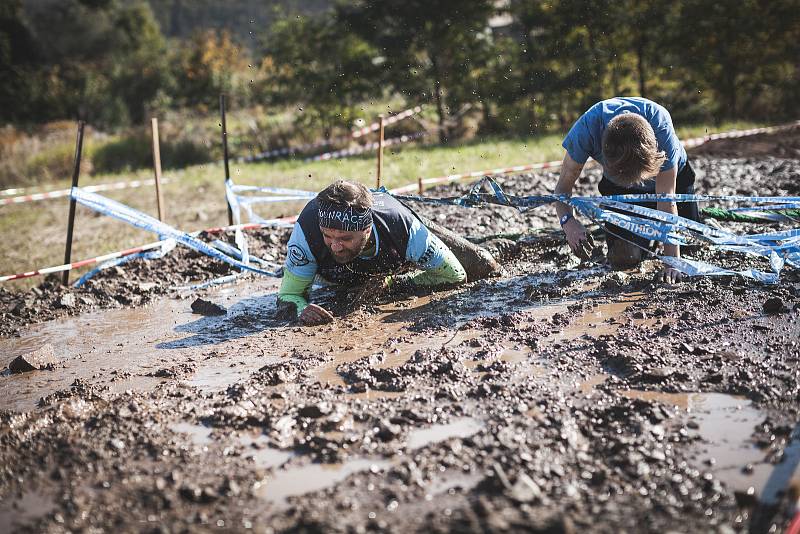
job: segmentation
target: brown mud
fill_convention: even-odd
[[[800,462],[800,325],[800,274],[787,268],[778,285],[769,286],[738,278],[702,278],[667,286],[652,282],[658,267],[652,260],[632,272],[610,272],[598,257],[583,264],[569,254],[546,208],[522,214],[499,207],[472,209],[417,206],[427,217],[465,236],[529,232],[521,241],[490,240],[486,245],[504,258],[505,274],[444,292],[379,298],[339,307],[334,324],[308,329],[274,318],[276,279],[251,279],[202,292],[202,297],[227,309],[227,315],[206,317],[191,312],[194,297],[169,288],[226,274],[227,268],[188,252],[173,253],[163,260],[132,263],[100,275],[84,290],[64,290],[49,282],[26,293],[0,292],[4,314],[0,365],[50,342],[59,361],[52,369],[0,376],[0,531],[49,532],[104,530],[138,531],[449,532],[764,532],[785,527],[792,505],[784,493]],[[710,154],[693,157],[700,192],[771,195],[800,193],[800,160],[762,156],[728,159]],[[552,189],[557,175],[543,173],[502,179],[508,192],[530,194]],[[256,254],[280,262],[285,233],[251,233]],[[758,261],[699,248],[690,254],[726,265],[767,267]],[[456,194],[467,186],[452,185],[428,192],[432,195]],[[600,175],[593,170],[581,187],[591,194]],[[334,308],[335,293],[319,292],[318,301]],[[763,226],[737,225],[739,231],[763,230]]]

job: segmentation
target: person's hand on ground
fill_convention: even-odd
[[[657,281],[671,284],[677,282],[684,280],[686,277],[683,273],[671,267],[664,267],[658,274],[656,278]]]
[[[564,224],[563,229],[565,233],[568,244],[571,250],[576,256],[582,260],[586,260],[590,258],[594,247],[594,243],[591,235],[587,234],[585,227],[575,219],[573,218]]]
[[[320,306],[315,304],[310,304],[305,307],[299,316],[298,319],[301,323],[308,326],[325,324],[332,322],[334,318],[331,313]]]

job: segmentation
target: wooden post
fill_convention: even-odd
[[[224,93],[220,93],[220,109],[221,119],[222,139],[224,158],[224,167],[226,184],[230,177],[228,148],[226,124],[226,97]],[[229,225],[233,225],[233,216],[231,207],[227,200],[227,194],[226,196],[226,201]]]
[[[74,166],[72,178],[72,188],[77,187],[79,180],[84,130],[85,123],[79,120],[74,161]],[[66,246],[64,264],[71,264],[71,251],[73,236],[76,202],[74,198],[70,197],[70,201],[68,221]],[[69,281],[69,270],[65,270],[63,274],[62,281],[63,285],[68,285]]]
[[[417,184],[418,182],[418,194],[421,195],[424,193],[423,177],[418,177]]]
[[[383,157],[384,133],[384,116],[382,113],[379,117],[379,137],[378,142],[377,165],[376,188],[380,188],[381,186],[382,169]]]
[[[158,214],[159,220],[163,222],[165,218],[163,196],[161,186],[161,174],[160,143],[159,138],[158,119],[154,117],[151,118],[152,134],[152,146],[155,180],[156,197]]]

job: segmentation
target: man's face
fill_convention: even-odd
[[[331,252],[335,261],[340,264],[348,263],[361,254],[365,248],[371,232],[371,228],[361,231],[346,231],[320,227],[324,240],[324,242]]]

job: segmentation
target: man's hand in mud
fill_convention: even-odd
[[[664,267],[658,274],[655,279],[659,282],[663,282],[671,284],[684,280],[686,278],[684,274],[677,270],[671,267]]]
[[[303,324],[309,326],[316,325],[320,325],[332,322],[334,318],[331,313],[320,306],[315,304],[308,304],[303,310],[297,319]]]
[[[580,222],[573,218],[563,225],[563,229],[565,233],[568,244],[571,250],[576,256],[582,260],[586,260],[590,258],[595,244],[590,234],[587,234],[586,230]]]

